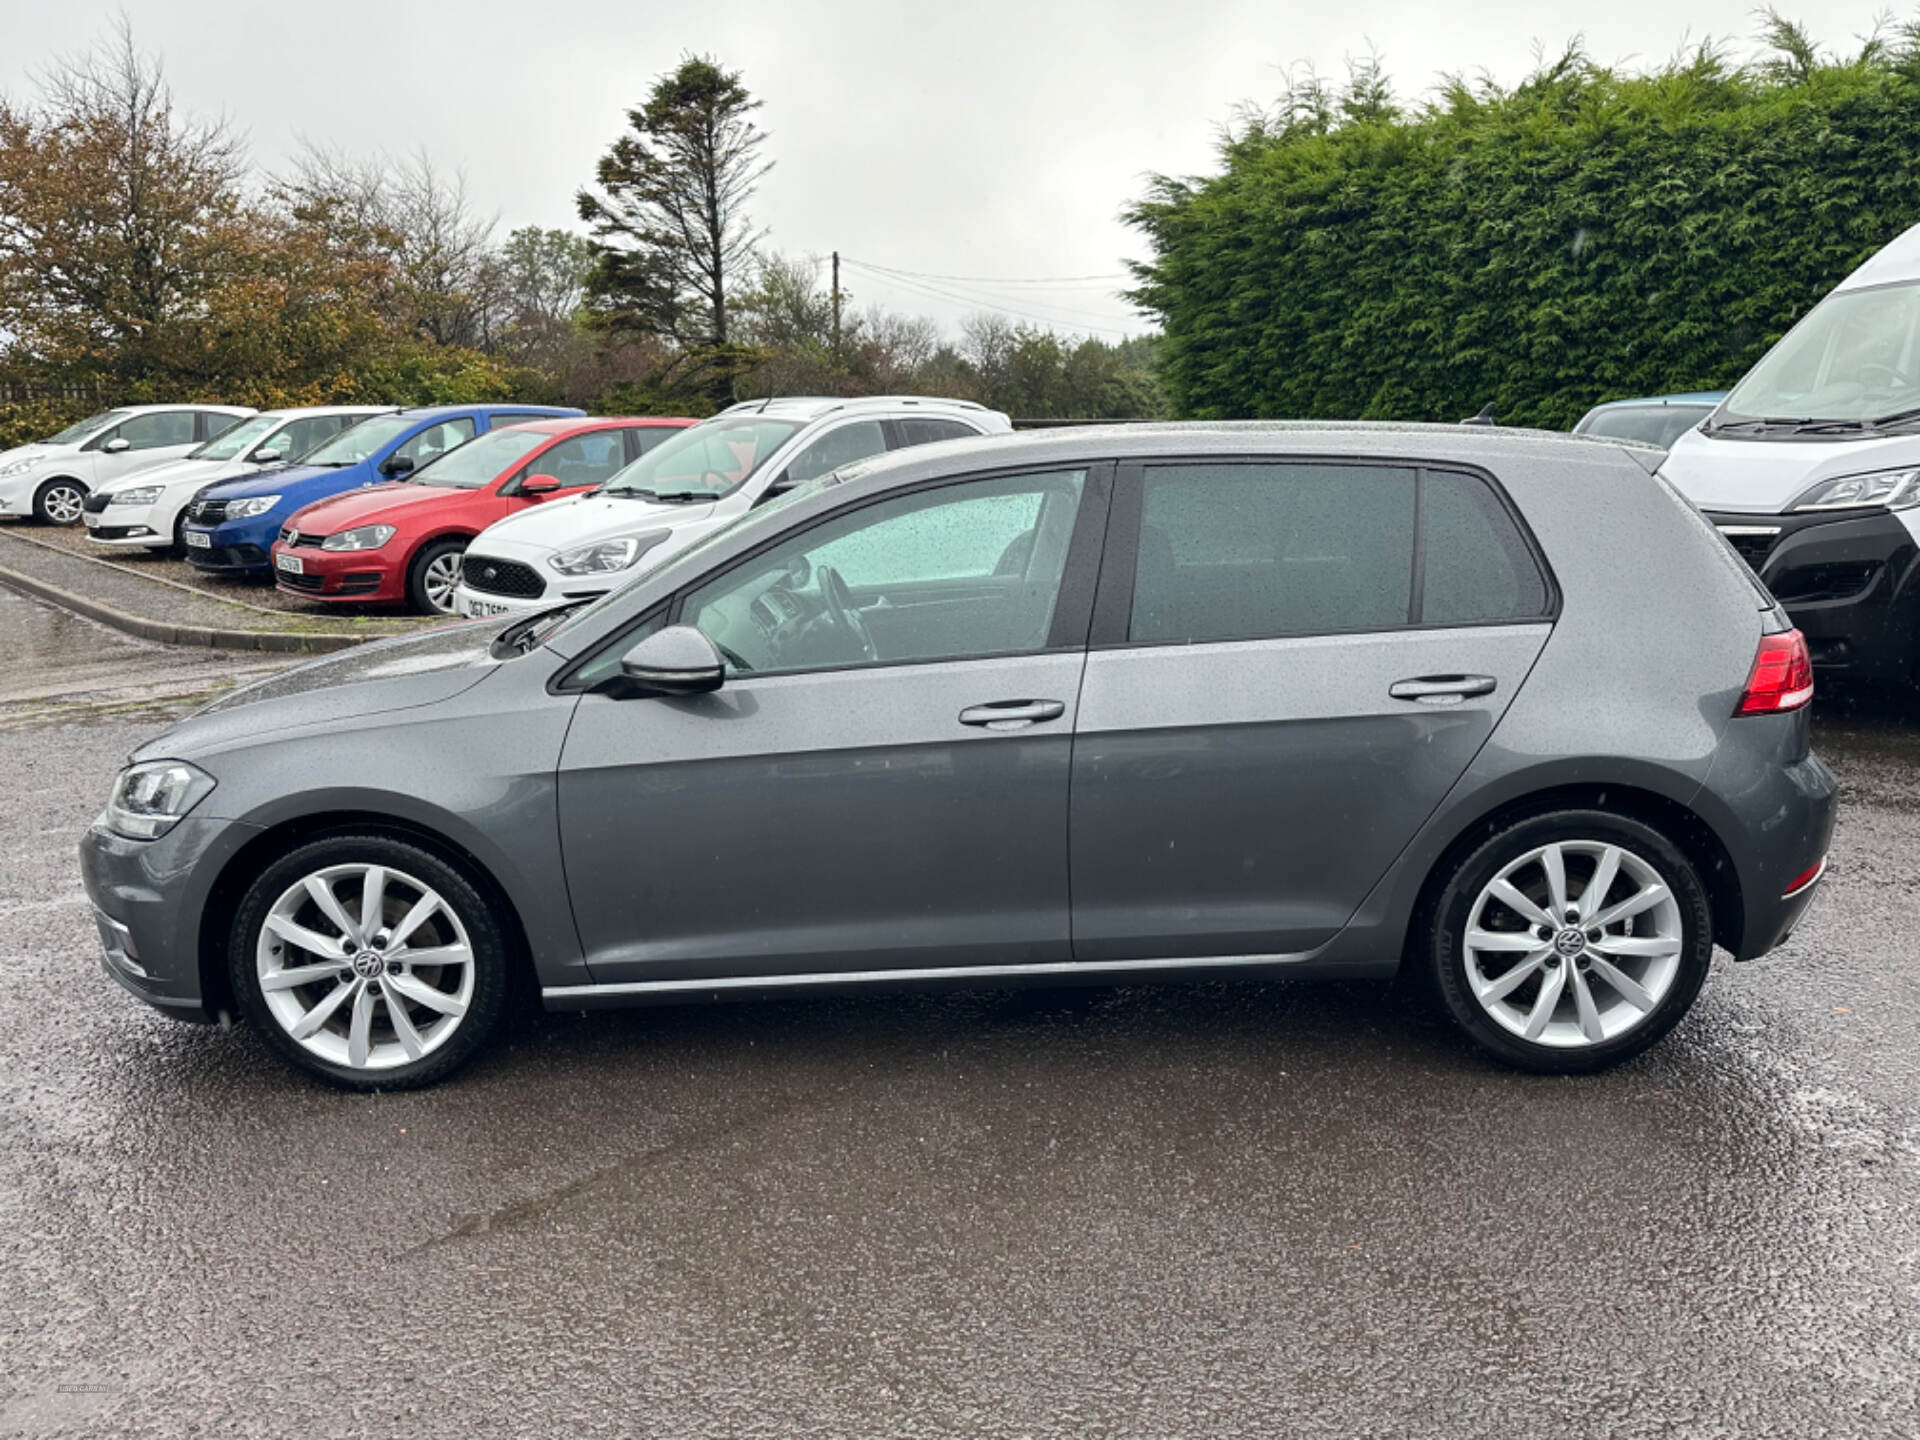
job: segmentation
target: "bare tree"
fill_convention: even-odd
[[[0,101],[0,328],[42,357],[74,360],[106,354],[129,379],[151,373],[176,324],[202,313],[206,294],[219,284],[234,255],[243,206],[238,184],[245,164],[241,145],[222,122],[185,119],[177,114],[159,62],[140,53],[124,16],[109,39],[85,54],[61,60],[38,79],[42,97],[37,106]]]

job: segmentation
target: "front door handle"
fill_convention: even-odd
[[[1490,694],[1496,689],[1496,679],[1490,676],[1458,674],[1427,676],[1404,680],[1391,685],[1389,693],[1393,698],[1414,701],[1431,705],[1446,705],[1458,703],[1465,698]]]
[[[1054,700],[1010,700],[973,706],[962,711],[958,717],[960,723],[1000,731],[1023,729],[1035,723],[1059,718],[1065,711],[1065,703]]]

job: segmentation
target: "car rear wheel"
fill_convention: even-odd
[[[34,496],[34,514],[42,523],[57,526],[70,526],[80,521],[87,492],[86,487],[76,480],[62,477],[48,480],[39,487]]]
[[[465,540],[440,540],[423,547],[409,567],[408,592],[410,603],[417,612],[425,614],[454,614],[453,595],[461,575],[461,563],[466,544]]]
[[[477,888],[459,870],[415,844],[375,833],[330,837],[305,845],[267,867],[248,889],[236,916],[229,952],[230,977],[241,1011],[272,1049],[291,1066],[340,1087],[359,1090],[413,1088],[438,1082],[465,1064],[495,1031],[503,1013],[508,980],[508,952],[503,930]]]
[[[1548,1074],[1597,1071],[1642,1052],[1663,1037],[1689,1009],[1703,984],[1711,961],[1712,925],[1709,897],[1690,860],[1659,832],[1639,821],[1601,811],[1561,811],[1515,822],[1488,839],[1454,869],[1433,912],[1430,957],[1435,980],[1448,1009],[1477,1046],[1511,1065]]]

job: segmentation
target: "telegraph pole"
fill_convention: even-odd
[[[840,256],[836,249],[831,256],[832,341],[834,352],[838,354],[841,343],[841,311]]]

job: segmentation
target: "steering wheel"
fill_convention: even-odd
[[[816,570],[823,602],[831,620],[858,643],[865,659],[871,663],[879,660],[877,648],[862,618],[847,584],[832,566],[817,566]]]
[[[1860,365],[1859,370],[1863,376],[1868,372],[1877,372],[1887,377],[1895,389],[1913,389],[1912,380],[1903,372],[1892,365],[1876,362],[1865,362]]]

